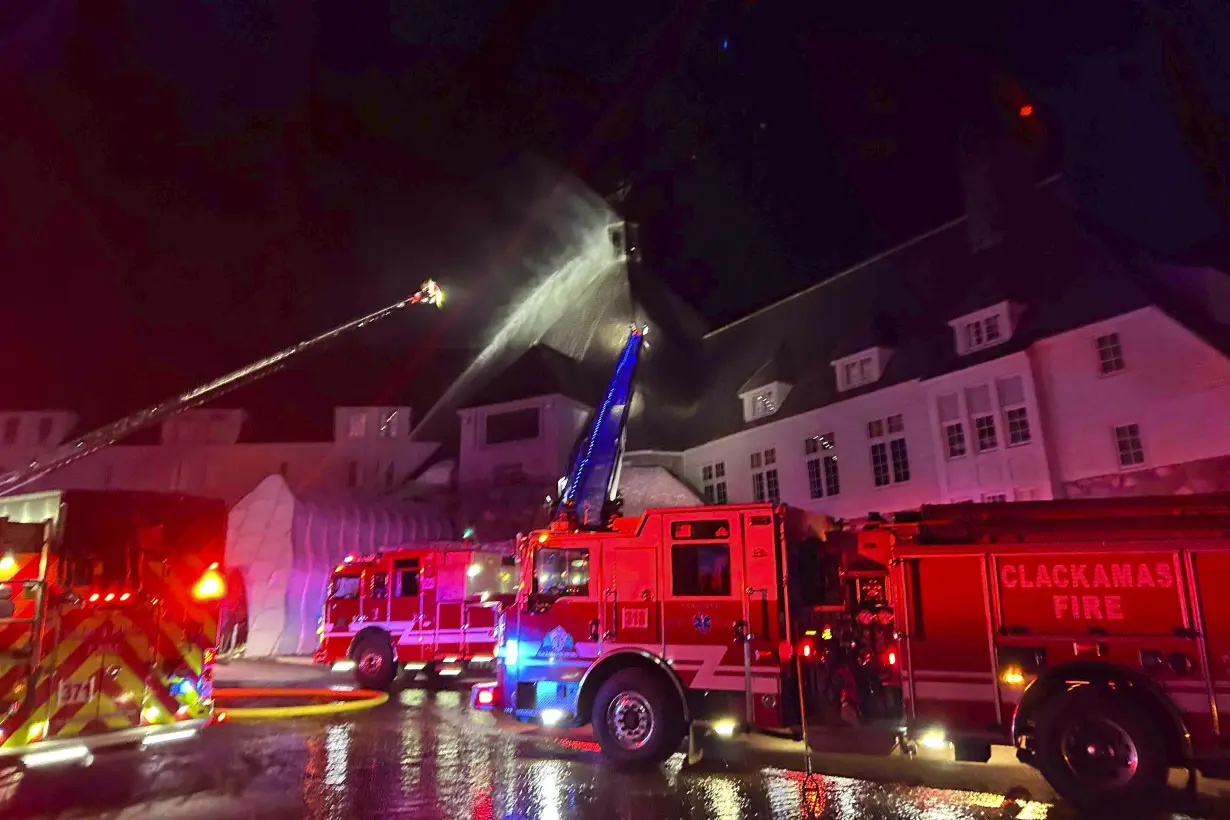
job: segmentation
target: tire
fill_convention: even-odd
[[[1043,706],[1037,722],[1036,743],[1036,760],[1039,770],[1059,795],[1081,810],[1096,810],[1109,816],[1127,808],[1135,810],[1158,801],[1165,793],[1169,770],[1165,741],[1161,731],[1135,699],[1098,687],[1082,686],[1058,696]],[[1100,752],[1096,757],[1085,753],[1086,748]],[[1136,767],[1132,771],[1130,763],[1134,757]]]
[[[387,692],[396,677],[396,669],[391,646],[388,640],[379,636],[370,635],[359,640],[354,648],[352,655],[355,662],[355,675],[358,685],[363,688]]]
[[[591,715],[593,731],[605,757],[611,762],[623,768],[638,769],[656,767],[677,751],[684,734],[683,709],[678,697],[659,676],[641,669],[632,668],[618,671],[600,686],[595,698]]]

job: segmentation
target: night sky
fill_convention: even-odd
[[[508,164],[522,152],[548,158],[605,194],[631,181],[625,212],[642,225],[646,263],[712,322],[727,320],[961,213],[955,167],[957,138],[972,122],[997,122],[1037,147],[1039,174],[1065,170],[1095,228],[1169,256],[1221,262],[1230,207],[1226,121],[1230,116],[1230,13],[1216,0],[1113,2],[989,4],[972,16],[938,3],[829,4],[783,0],[636,0],[605,6],[556,0],[407,0],[366,4],[334,0],[141,0],[102,4],[58,0],[6,0],[0,7],[0,256],[4,285],[0,340],[8,354],[0,404],[85,401],[91,394],[175,389],[394,300],[429,275],[476,290],[496,266],[471,271],[459,261],[474,244],[516,253],[517,209],[474,223],[467,219],[496,190],[513,202],[520,182]],[[372,339],[398,357],[412,347],[462,344],[481,314],[449,310]]]

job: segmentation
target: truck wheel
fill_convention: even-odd
[[[386,639],[375,636],[369,636],[360,640],[355,648],[353,655],[355,662],[355,676],[358,684],[363,688],[383,691],[389,688],[396,676],[396,668],[391,647]]]
[[[605,757],[617,765],[632,768],[646,768],[659,765],[678,749],[684,730],[681,705],[673,692],[669,692],[658,677],[639,669],[623,669],[601,685],[595,697],[591,719],[595,736]]]
[[[1039,770],[1059,795],[1081,810],[1109,811],[1111,806],[1138,808],[1161,797],[1166,786],[1169,768],[1164,740],[1158,728],[1132,699],[1105,689],[1082,686],[1057,697],[1043,707],[1037,723],[1037,762]]]

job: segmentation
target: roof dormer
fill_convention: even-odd
[[[882,375],[892,352],[892,348],[877,346],[830,362],[835,371],[836,381],[839,393],[860,388],[878,381]]]
[[[760,420],[776,414],[784,401],[792,386],[786,382],[774,381],[759,387],[742,392],[738,395],[743,404],[743,419],[747,423]]]
[[[1021,311],[1019,306],[1009,301],[1004,301],[948,322],[955,334],[956,349],[959,355],[968,355],[1005,342],[1012,337]]]

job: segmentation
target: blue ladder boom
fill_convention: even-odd
[[[553,518],[556,527],[567,524],[569,529],[601,529],[605,527],[609,502],[615,499],[626,434],[627,420],[634,388],[633,381],[644,338],[644,331],[633,327],[623,349],[603,399],[595,413],[586,435],[577,451]]]

